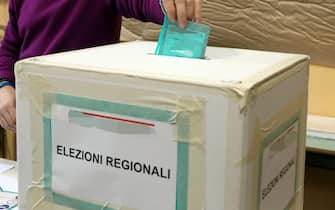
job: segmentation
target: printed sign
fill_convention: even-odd
[[[299,123],[297,121],[277,136],[272,139],[267,138],[269,142],[264,149],[262,158],[260,200],[260,210],[285,210],[295,195],[297,158],[297,154]]]
[[[72,198],[90,201],[108,202],[114,205],[135,209],[155,210],[159,209],[170,210],[175,210],[176,202],[177,146],[174,125],[168,123],[153,121],[132,117],[81,109],[54,104],[52,110],[51,128],[52,132],[52,174],[51,185],[52,191]]]

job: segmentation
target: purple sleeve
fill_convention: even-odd
[[[18,32],[18,30],[16,16],[14,1],[11,0],[9,3],[9,21],[6,28],[3,40],[2,40],[0,48],[0,79],[6,79],[11,81],[15,81],[14,74],[14,66],[15,62],[19,59],[19,57],[21,42]]]
[[[117,12],[123,16],[129,18],[135,18],[142,21],[149,22],[153,22],[158,24],[162,24],[164,19],[164,14],[161,7],[160,2],[160,0],[113,0],[114,8],[116,8]]]

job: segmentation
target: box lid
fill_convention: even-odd
[[[248,90],[260,83],[267,81],[271,78],[275,78],[282,73],[289,72],[296,66],[300,64],[306,64],[309,60],[308,56],[303,55],[249,50],[226,48],[208,47],[206,57],[206,59],[196,59],[161,56],[153,55],[156,47],[156,42],[136,41],[93,48],[37,57],[24,60],[16,64],[16,78],[20,78],[20,72],[28,68],[23,68],[22,65],[28,64],[48,66],[55,66],[61,68],[70,68],[75,71],[86,71],[107,74],[125,75],[135,77],[164,81],[169,81],[224,89],[241,96],[245,95]]]

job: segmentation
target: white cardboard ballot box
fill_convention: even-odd
[[[303,55],[209,47],[205,59],[194,59],[160,56],[153,55],[156,43],[139,41],[32,58],[21,61],[15,65],[17,100],[17,110],[20,210],[65,210],[69,209],[92,210],[287,210],[302,210],[306,121],[306,106],[309,58]]]

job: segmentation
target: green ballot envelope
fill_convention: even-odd
[[[162,27],[155,54],[158,55],[175,56],[179,57],[196,58],[204,58],[209,36],[210,28],[209,26],[189,21],[185,28],[180,28],[177,22],[170,22],[166,16]]]

